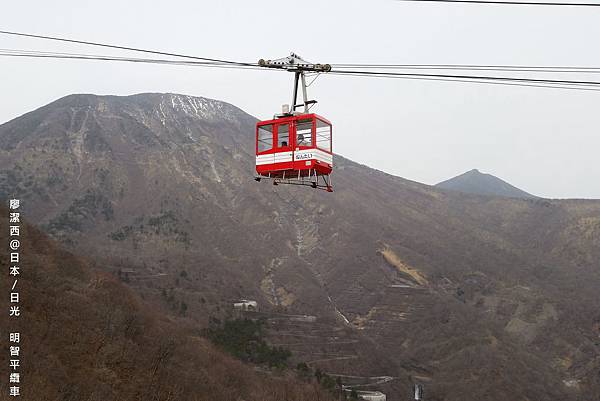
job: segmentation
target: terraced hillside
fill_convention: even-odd
[[[92,268],[88,260],[72,255],[35,228],[21,221],[21,275],[17,276],[23,314],[17,319],[1,319],[0,330],[4,333],[15,331],[21,332],[20,399],[28,401],[71,401],[92,400],[115,401],[143,400],[166,401],[173,400],[190,401],[246,399],[278,401],[284,399],[301,401],[334,399],[315,383],[305,383],[291,373],[259,370],[224,354],[202,337],[194,327],[161,314],[111,275]],[[4,206],[0,210],[0,240],[8,244],[8,210]],[[9,350],[0,356],[0,374],[9,377]],[[0,290],[9,294],[12,281],[1,280]],[[7,266],[9,262],[8,252],[1,251],[0,262]],[[6,388],[0,395],[1,400],[13,399]],[[5,297],[0,302],[1,307],[8,311],[10,301]]]

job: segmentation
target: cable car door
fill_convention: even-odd
[[[278,170],[292,169],[293,165],[293,152],[290,124],[289,122],[284,122],[276,124],[276,134],[277,140],[274,158],[274,162]]]
[[[306,118],[298,119],[294,121],[294,130],[293,134],[295,141],[294,146],[294,170],[306,170],[311,168],[312,164],[311,160],[314,158],[314,119],[310,117]]]

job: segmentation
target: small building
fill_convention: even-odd
[[[235,310],[248,311],[256,311],[258,310],[258,306],[257,301],[251,300],[246,300],[244,299],[234,303],[233,305]]]
[[[386,401],[386,396],[384,393],[377,391],[358,391],[357,393],[359,397],[359,399],[362,399],[366,401]]]

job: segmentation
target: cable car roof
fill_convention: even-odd
[[[332,123],[326,118],[314,113],[304,114],[299,114],[280,117],[268,120],[259,121],[256,125],[265,125],[284,122],[288,122],[296,120],[307,119],[311,119],[316,118],[332,126]]]

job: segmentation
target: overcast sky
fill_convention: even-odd
[[[255,62],[261,58],[280,58],[294,51],[310,61],[324,63],[479,64],[600,66],[597,40],[600,36],[600,8],[508,6],[404,3],[391,0],[346,1],[91,1],[3,1],[0,29],[67,37],[216,58]],[[600,198],[600,92],[591,92],[475,84],[350,77],[322,76],[309,88],[309,97],[320,101],[314,110],[334,122],[334,146],[337,153],[386,172],[431,185],[474,168],[495,175],[535,195],[556,198]],[[292,74],[273,71],[247,71],[134,64],[114,62],[9,59],[0,57],[0,124],[70,93],[125,94],[144,92],[172,92],[220,99],[236,105],[259,118],[270,118],[290,98]],[[0,35],[0,48],[84,52],[119,55],[123,52]],[[592,74],[574,78],[600,79]]]

